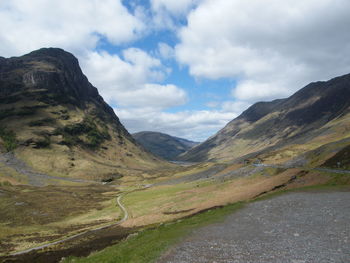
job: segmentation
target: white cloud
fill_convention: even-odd
[[[0,1],[0,38],[1,42],[0,49],[0,55],[7,56],[20,55],[42,47],[53,46],[60,47],[70,51],[77,55],[94,48],[102,36],[108,39],[111,43],[118,44],[133,40],[137,37],[140,32],[144,30],[145,26],[141,20],[129,13],[119,0],[105,0],[101,1],[89,0],[77,0],[73,1],[67,0],[13,0],[9,1]]]
[[[187,95],[185,91],[181,89],[174,85],[169,84],[165,85],[155,84],[145,84],[137,90],[131,91],[124,91],[117,94],[117,100],[121,106],[127,106],[140,107],[144,108],[146,106],[159,109],[159,110],[164,109],[171,107],[183,105],[187,102]]]
[[[239,101],[226,101],[220,104],[214,105],[219,109],[207,110],[192,110],[176,112],[177,113],[162,112],[153,107],[140,107],[118,108],[114,109],[122,122],[128,129],[131,133],[142,131],[157,131],[167,133],[171,135],[185,138],[196,141],[203,141],[215,133],[236,117],[243,111],[247,109],[251,104]]]
[[[153,108],[137,108],[121,109],[116,108],[115,111],[120,118],[123,124],[128,128],[131,133],[145,130],[152,131],[158,131],[167,133],[174,136],[187,138],[193,140],[202,141],[226,125],[228,121],[232,120],[238,114],[233,112],[213,111],[209,111],[205,110],[201,111],[184,111],[175,113],[171,113],[155,111]]]
[[[148,68],[157,67],[161,65],[161,62],[157,59],[150,56],[145,52],[140,49],[136,48],[130,48],[123,51],[123,56],[125,60],[131,63],[136,66],[140,65],[144,66]]]
[[[350,24],[350,2],[346,0],[310,0],[300,1],[286,0],[282,2],[277,0],[251,0],[247,1],[233,0],[205,0],[194,10],[188,15],[188,24],[179,31],[180,43],[175,48],[178,61],[189,66],[190,73],[194,76],[211,79],[228,78],[238,79],[238,86],[232,93],[237,99],[251,101],[287,96],[311,81],[326,79],[350,72],[350,36],[348,28]]]
[[[170,59],[174,57],[175,56],[174,49],[170,46],[167,44],[163,42],[159,42],[161,43],[158,43],[158,52],[161,58],[166,59]]]
[[[157,28],[161,28],[176,29],[176,19],[183,18],[187,15],[189,11],[203,0],[152,0],[150,1],[152,13],[154,26]]]
[[[247,109],[251,104],[247,102],[241,101],[227,101],[223,103],[222,104],[221,106],[223,111],[227,112],[231,112],[240,113]]]
[[[99,88],[102,93],[105,93],[107,99],[113,99],[113,91],[130,90],[135,90],[148,81],[153,81],[163,76],[160,61],[151,57],[143,51],[138,49],[132,48],[133,49],[128,49],[123,52],[124,57],[128,58],[124,60],[117,55],[113,55],[106,52],[90,52],[85,56],[81,57],[81,65],[84,71],[89,77],[93,84]]]
[[[93,52],[82,60],[82,67],[89,77],[90,81],[97,87],[102,95],[108,102],[116,104],[115,111],[122,122],[130,132],[135,132],[147,130],[164,132],[169,134],[194,140],[204,140],[224,126],[249,105],[242,102],[226,102],[221,105],[219,103],[216,105],[219,109],[214,110],[188,111],[182,111],[175,113],[163,112],[167,108],[181,105],[187,102],[188,98],[186,92],[182,89],[174,85],[168,84],[156,84],[154,81],[167,70],[161,65],[160,61],[141,50],[133,48],[125,50],[122,58],[117,55],[111,55],[105,52],[99,53]]]
[[[177,15],[186,14],[192,6],[193,7],[197,2],[198,4],[199,0],[151,0],[151,5],[152,9],[156,11],[156,12],[165,11],[169,12],[170,14]]]
[[[99,90],[102,96],[110,103],[115,103],[119,106],[128,107],[149,107],[159,110],[170,107],[182,105],[187,102],[187,95],[185,91],[175,85],[167,84],[163,85],[154,83],[160,80],[164,77],[166,70],[158,59],[152,57],[142,50],[134,48],[130,48],[122,51],[124,60],[117,55],[112,55],[106,52],[91,52],[85,57],[81,58],[83,71],[88,75],[90,80]]]

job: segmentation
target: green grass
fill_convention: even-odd
[[[111,138],[106,127],[100,128],[98,126],[92,118],[87,117],[81,122],[67,125],[62,128],[56,129],[55,134],[62,134],[64,138],[64,143],[69,146],[73,146],[80,143],[88,147],[93,149],[97,149],[105,140],[110,140]]]
[[[4,182],[0,182],[0,186],[12,186],[11,182],[7,181],[2,181]]]
[[[93,254],[85,258],[70,257],[63,261],[63,263],[84,262],[95,262],[104,263],[121,262],[125,263],[129,262],[138,263],[154,262],[167,248],[179,241],[184,237],[191,233],[193,229],[212,223],[219,222],[224,219],[224,217],[242,207],[245,204],[240,202],[222,208],[212,209],[207,211],[185,219],[179,220],[174,223],[168,223],[152,229],[147,229],[115,245]]]
[[[280,195],[290,193],[298,192],[303,191],[303,192],[308,191],[333,191],[350,190],[350,185],[338,184],[331,182],[330,183],[315,185],[306,186],[298,188],[286,189],[275,191],[259,197],[251,201],[252,202],[262,201],[265,200],[280,196]]]
[[[15,112],[14,108],[12,108],[8,109],[0,110],[0,120],[5,119],[5,118],[13,116],[15,113]]]
[[[321,171],[317,171],[321,174],[325,174],[329,176],[330,178],[330,180],[325,185],[331,186],[348,185],[350,184],[350,174],[331,173],[329,172]]]
[[[43,118],[45,119],[41,119],[29,122],[28,124],[33,127],[34,126],[42,126],[47,124],[51,124],[55,122],[55,119],[51,118]]]
[[[181,183],[181,184],[151,188],[141,191],[136,191],[129,194],[124,197],[123,202],[126,206],[131,214],[136,217],[141,215],[145,215],[149,213],[154,209],[170,202],[172,202],[175,204],[183,202],[182,200],[183,196],[181,192],[192,189],[195,187],[193,183]]]
[[[2,127],[0,127],[0,136],[4,143],[4,146],[7,152],[9,152],[15,149],[17,146],[16,134],[12,131]]]

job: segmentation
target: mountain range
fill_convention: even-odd
[[[205,141],[179,156],[179,160],[190,161],[227,161],[259,158],[276,163],[283,162],[294,158],[303,153],[313,150],[326,144],[344,141],[340,143],[338,148],[331,151],[337,151],[348,144],[347,139],[350,135],[350,73],[330,80],[311,83],[288,98],[275,100],[270,102],[259,102],[251,106],[217,133]]]
[[[240,161],[259,158],[268,162],[279,163],[293,160],[302,154],[305,161],[320,163],[312,153],[323,145],[338,143],[338,148],[330,146],[324,155],[330,157],[348,145],[350,105],[350,74],[335,78],[327,81],[311,83],[288,98],[275,100],[270,102],[258,102],[247,109],[239,116],[227,124],[224,128],[201,144],[161,133],[153,132],[142,132],[130,135],[120,122],[113,110],[103,99],[81,71],[78,61],[73,55],[58,48],[44,48],[20,57],[6,58],[0,57],[0,146],[3,152],[13,151],[17,157],[37,170],[50,175],[62,175],[70,177],[87,178],[121,176],[149,169],[156,169],[168,164],[160,159],[196,162],[211,161]]]
[[[152,153],[164,159],[172,161],[175,160],[177,156],[187,151],[193,147],[199,144],[198,142],[194,142],[186,139],[176,137],[166,134],[158,132],[142,131],[144,132],[140,132],[132,134],[136,141],[140,144],[146,149]]]
[[[315,185],[349,185],[350,155],[350,74],[327,81],[311,83],[288,98],[254,104],[210,138],[200,144],[184,139],[157,132],[141,132],[131,135],[120,122],[113,109],[104,100],[80,69],[79,62],[72,54],[57,48],[44,48],[20,57],[0,58],[0,199],[1,203],[0,230],[0,262],[57,262],[76,256],[86,255],[110,245],[102,258],[114,261],[120,251],[110,246],[120,241],[129,253],[135,254],[135,247],[140,247],[144,254],[132,262],[153,251],[160,252],[158,245],[153,248],[155,237],[162,245],[170,242],[159,239],[159,233],[172,233],[190,230],[187,226],[214,219],[236,209],[243,202],[275,191]],[[166,160],[191,162],[187,164],[170,162]],[[150,240],[151,246],[142,247]],[[140,242],[130,246],[132,240]],[[151,239],[142,239],[150,234]],[[222,209],[216,208],[232,204]],[[141,230],[145,235],[137,235]]]

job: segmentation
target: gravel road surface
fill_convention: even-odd
[[[169,250],[158,262],[163,263],[188,263],[192,262],[231,263],[350,263],[350,192],[346,191],[330,192],[321,192],[297,192],[285,194],[271,199],[254,202],[227,217],[224,222],[204,227],[198,229],[181,243]]]

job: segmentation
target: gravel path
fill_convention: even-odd
[[[192,235],[166,253],[158,262],[179,263],[201,262],[222,263],[311,263],[350,263],[350,192],[300,192],[290,193],[270,199],[252,203],[227,217],[224,222],[197,229]]]
[[[153,184],[152,186],[167,185],[173,185],[181,183],[189,182],[211,178],[218,173],[224,169],[225,169],[226,166],[221,164],[218,164],[204,171],[199,172],[192,174],[182,176],[178,178],[176,178],[161,182]]]

